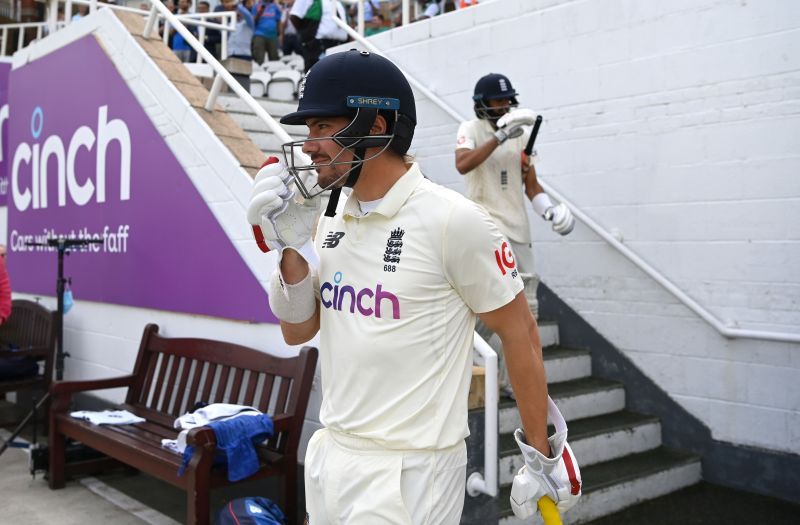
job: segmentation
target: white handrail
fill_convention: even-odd
[[[729,338],[742,338],[796,343],[800,342],[800,334],[785,332],[780,332],[735,328],[727,326],[713,314],[681,290],[666,277],[635,253],[616,239],[600,225],[566,198],[546,181],[539,179],[540,186],[555,198],[569,207],[573,214],[577,218],[639,268],[652,278],[696,314],[718,331],[723,336]],[[452,117],[459,123],[466,121],[461,115],[434,93],[425,87],[411,75],[403,70],[404,74],[413,87]],[[334,21],[355,40],[372,52],[383,55],[382,51],[347,25],[344,21],[334,17]]]
[[[474,331],[474,349],[484,358],[485,372],[484,457],[484,476],[479,472],[472,473],[467,480],[466,488],[469,495],[474,497],[481,493],[494,497],[498,495],[498,405],[499,401],[498,378],[498,356],[491,347],[478,333]]]

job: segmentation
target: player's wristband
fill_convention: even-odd
[[[314,267],[309,267],[309,272],[305,278],[296,284],[289,284],[284,282],[280,275],[280,269],[274,272],[269,283],[269,303],[272,311],[278,319],[285,322],[295,324],[303,323],[311,318],[316,311],[316,296],[314,291],[315,273]]]
[[[553,202],[552,202],[547,194],[543,192],[536,194],[532,200],[532,205],[535,212],[539,215],[547,219],[546,215],[548,210],[554,206]]]

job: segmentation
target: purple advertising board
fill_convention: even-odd
[[[0,62],[0,206],[5,206],[7,203],[7,194],[9,186],[9,179],[8,168],[9,164],[7,160],[8,154],[8,118],[9,114],[8,97],[8,92],[9,76],[11,68],[11,64],[7,62]]]
[[[275,322],[264,290],[233,245],[176,158],[94,37],[89,35],[10,72],[9,103],[12,109],[9,120],[8,263],[13,290],[33,294],[55,295],[57,254],[54,248],[27,245],[57,236],[98,239],[103,243],[75,250],[66,260],[65,274],[71,277],[75,299],[259,322]]]

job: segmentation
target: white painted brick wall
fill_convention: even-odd
[[[677,0],[656,3],[631,0],[499,0],[371,38],[400,66],[446,100],[465,118],[472,118],[471,95],[475,80],[489,72],[503,72],[511,78],[523,104],[546,117],[538,143],[540,175],[607,229],[618,229],[627,245],[722,320],[742,327],[800,333],[800,26],[800,1]],[[749,340],[726,340],[580,223],[568,238],[559,238],[535,217],[532,222],[538,268],[543,280],[678,401],[711,428],[715,439],[800,453],[800,345]],[[463,192],[463,181],[454,168],[452,146],[457,123],[422,97],[418,99],[419,124],[412,149],[429,178]]]

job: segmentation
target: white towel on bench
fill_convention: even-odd
[[[175,440],[165,439],[160,440],[162,447],[166,449],[182,455],[186,447],[186,438],[189,430],[196,427],[205,426],[209,423],[215,421],[220,421],[241,416],[252,416],[261,415],[260,411],[253,407],[241,405],[221,403],[214,403],[208,405],[193,412],[185,414],[176,419],[174,423],[174,428],[182,429]]]
[[[146,420],[126,410],[106,410],[102,411],[78,411],[70,413],[71,417],[88,421],[95,425],[126,425],[144,422]]]

